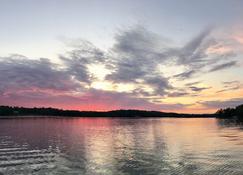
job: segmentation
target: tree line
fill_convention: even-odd
[[[0,106],[0,116],[30,116],[45,116],[76,117],[186,117],[190,118],[195,117],[215,117],[214,114],[182,114],[170,112],[149,111],[141,110],[118,110],[102,112],[94,111],[83,111],[71,110],[67,110],[52,108],[32,108],[18,107],[4,106]]]
[[[229,108],[221,109],[216,112],[216,116],[219,118],[229,118],[229,119],[233,118],[241,120],[243,120],[243,104],[241,105],[240,105],[234,108]]]

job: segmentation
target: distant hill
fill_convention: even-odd
[[[219,118],[223,118],[232,119],[232,118],[242,120],[243,122],[243,104],[241,105],[240,105],[234,108],[231,108],[221,109],[216,112],[216,116]]]
[[[10,118],[10,116],[17,116],[15,117],[22,116],[47,116],[68,117],[183,117],[187,118],[202,117],[215,117],[215,114],[187,114],[171,113],[155,111],[135,110],[117,110],[104,112],[90,111],[65,110],[52,108],[32,108],[16,107],[4,106],[0,106],[0,114],[1,118]]]

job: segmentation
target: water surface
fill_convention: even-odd
[[[155,119],[87,118],[63,118],[59,119],[51,118],[28,118],[24,119],[4,119],[0,120],[0,174],[13,175],[27,174],[46,175],[44,174],[73,175],[79,174],[90,175],[137,175],[141,174],[146,175],[157,175],[161,174],[170,175],[192,174],[209,175],[228,174],[238,175],[243,175],[243,128],[241,125],[214,119],[202,119],[198,118],[192,119],[165,118]]]

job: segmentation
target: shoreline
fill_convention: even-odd
[[[152,111],[140,110],[135,110],[131,109],[127,110],[123,110],[103,111],[83,111],[71,110],[67,110],[52,108],[32,108],[16,107],[4,106],[0,106],[0,119],[23,118],[69,118],[86,117],[95,118],[99,117],[114,118],[215,118],[218,116],[215,114],[187,114],[171,112]]]
[[[3,119],[38,119],[43,118],[60,119],[67,119],[84,118],[118,118],[123,119],[121,118],[128,119],[148,119],[165,118],[179,118],[183,119],[196,118],[213,118],[217,119],[217,117],[215,116],[182,116],[183,117],[177,116],[170,116],[156,117],[152,116],[148,117],[138,116],[111,116],[113,117],[107,116],[73,116],[60,116],[38,115],[21,115],[17,116],[0,116],[0,120]]]

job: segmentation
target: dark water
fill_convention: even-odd
[[[47,174],[70,175],[82,174],[89,175],[107,175],[111,174],[116,175],[155,175],[159,174],[172,175],[190,174],[213,175],[232,175],[243,175],[243,126],[214,119],[170,119],[166,118],[160,119],[126,119],[90,118],[58,119],[38,118],[40,119],[12,119],[8,120],[4,119],[0,120],[0,174],[11,174],[15,175],[26,174],[32,174],[43,175]]]

